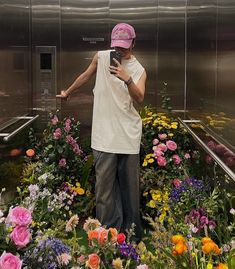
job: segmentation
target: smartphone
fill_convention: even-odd
[[[121,64],[121,53],[117,51],[110,51],[110,66],[117,66],[116,62],[112,59],[114,58],[115,59]]]

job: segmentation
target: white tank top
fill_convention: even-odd
[[[142,122],[140,117],[133,105],[133,101],[124,82],[117,78],[109,72],[110,58],[110,50],[98,51],[98,61],[95,88],[93,89],[94,97],[91,144],[92,149],[100,151],[112,153],[131,154],[138,154],[140,149],[140,143],[142,131]],[[133,79],[136,84],[145,70],[133,55],[132,58],[128,60],[122,60],[122,64]]]

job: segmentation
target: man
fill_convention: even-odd
[[[96,216],[100,222],[108,227],[115,227],[120,230],[125,230],[130,228],[134,222],[135,228],[135,234],[134,239],[138,242],[141,238],[141,230],[139,200],[139,154],[142,129],[142,124],[140,116],[134,107],[133,102],[140,104],[144,99],[146,75],[145,70],[132,53],[136,36],[134,28],[130,25],[125,23],[119,23],[113,28],[111,36],[111,48],[113,48],[121,54],[121,63],[114,59],[116,66],[110,66],[110,50],[101,51],[97,52],[88,68],[82,73],[66,91],[62,91],[57,97],[66,98],[75,90],[79,88],[90,79],[92,75],[96,73],[96,79],[95,86],[93,90],[94,97],[91,146],[93,150],[96,179],[95,191],[96,195]]]

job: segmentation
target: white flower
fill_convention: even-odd
[[[229,212],[233,215],[235,215],[235,209],[233,208],[231,208]]]

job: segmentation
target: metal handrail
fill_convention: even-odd
[[[15,130],[13,132],[9,133],[0,133],[0,137],[4,137],[3,140],[7,142],[14,136],[27,126],[37,119],[40,116],[39,115],[33,116],[35,117],[31,116],[27,116],[17,117],[17,120],[21,120],[24,119],[29,120],[23,124]]]
[[[187,130],[192,136],[197,143],[211,156],[214,160],[230,177],[231,178],[235,181],[235,175],[233,171],[215,154],[198,136],[196,134],[186,123],[190,123],[201,122],[200,120],[183,120],[179,117],[178,119],[180,122]]]

